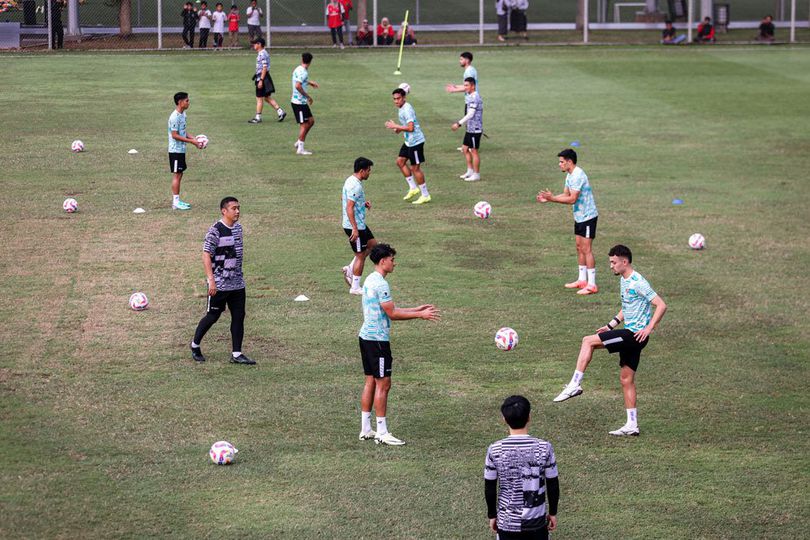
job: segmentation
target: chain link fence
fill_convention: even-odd
[[[344,26],[343,38],[346,45],[384,46],[396,45],[407,9],[411,31],[406,36],[406,45],[415,40],[417,45],[487,43],[517,44],[538,42],[625,41],[636,32],[641,40],[656,42],[666,19],[672,19],[680,29],[686,30],[689,2],[693,3],[694,22],[708,14],[721,22],[719,30],[739,30],[730,40],[752,39],[763,15],[772,14],[778,31],[777,40],[788,41],[787,22],[792,15],[791,0],[562,0],[340,0],[345,5],[351,4],[348,27]],[[188,8],[194,15],[184,15],[186,0],[0,0],[0,49],[171,49],[188,48],[191,33],[193,48],[249,47],[248,20],[252,7],[247,0],[224,0],[220,16],[215,0],[206,5],[197,0]],[[258,31],[274,46],[332,46],[332,40],[327,21],[327,0],[258,0],[255,9],[260,15]],[[800,29],[808,27],[810,0],[802,0],[796,7],[795,18]],[[371,35],[358,44],[358,25]],[[231,31],[232,15],[238,15],[238,29]],[[579,14],[585,12],[588,25],[583,25]],[[376,37],[381,27],[383,38],[379,43]],[[507,10],[499,16],[498,10],[503,4]],[[213,34],[222,34],[221,43]]]

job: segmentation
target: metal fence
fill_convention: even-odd
[[[366,19],[372,36],[369,46],[386,46],[376,40],[377,28],[387,19],[392,25],[396,43],[406,10],[418,45],[432,44],[539,41],[550,32],[558,32],[559,41],[590,41],[601,31],[660,30],[665,19],[672,19],[685,32],[691,32],[703,16],[724,17],[729,20],[728,28],[756,28],[764,15],[773,14],[783,42],[795,40],[795,27],[808,28],[809,0],[759,0],[634,0],[359,0],[352,0],[349,22],[350,29],[344,36],[344,44],[357,43],[357,29]],[[188,46],[183,38],[183,13],[185,0],[0,0],[0,48],[139,49],[172,49]],[[327,0],[259,0],[256,9],[261,11],[261,32],[273,46],[329,46],[332,42],[326,19]],[[230,37],[227,18],[224,24],[222,47],[248,46],[247,11],[250,7],[247,0],[223,1],[222,11],[228,16],[234,3],[240,29]],[[516,22],[514,13],[524,11],[528,32],[512,31]],[[207,23],[198,20],[194,27],[194,47],[198,48]],[[209,19],[200,0],[195,0],[191,10]],[[502,2],[512,9],[500,18],[495,6]],[[207,49],[215,46],[213,27],[208,32]],[[217,0],[212,0],[206,9],[215,12]]]

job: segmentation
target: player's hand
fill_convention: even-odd
[[[350,242],[355,242],[359,237],[359,232],[357,228],[353,228],[351,234],[349,238]]]
[[[319,88],[319,84],[314,81],[309,81],[309,83],[313,88],[317,89]]]
[[[258,87],[263,87],[263,80],[259,80],[257,84]]]
[[[489,520],[489,526],[492,531],[497,533],[497,520],[496,518],[492,518],[490,519]]]
[[[648,326],[643,329],[639,331],[634,333],[636,341],[641,342],[645,341],[649,336],[652,333],[653,329],[651,326]]]
[[[313,99],[311,96],[308,96],[307,98],[307,102],[310,106],[312,104],[314,100]]]
[[[548,521],[547,524],[547,530],[549,531],[553,531],[556,529],[557,525],[557,518],[558,517],[549,515],[550,516],[547,516]]]
[[[451,125],[451,127],[452,131],[456,131],[459,129],[460,125],[460,124],[456,122]]]
[[[613,330],[609,327],[610,326],[604,325],[596,330],[596,332],[597,334]]]
[[[435,321],[441,319],[439,310],[432,305],[428,305],[420,310],[421,314],[421,318],[428,320],[433,320]]]
[[[202,141],[198,141],[195,139],[194,143],[197,148],[199,149],[203,149],[204,147],[204,142]]]
[[[551,191],[546,189],[547,190],[542,190],[538,193],[537,197],[537,201],[542,203],[547,202],[553,197],[553,195]]]
[[[395,129],[397,124],[396,124],[391,120],[387,120],[385,123],[385,127],[389,129]]]
[[[208,284],[208,294],[211,298],[217,294],[217,290],[215,281],[211,280]]]
[[[366,201],[364,205],[366,209],[371,209],[371,203],[370,201]]]
[[[455,85],[451,83],[447,83],[445,87],[446,91],[449,93],[451,93],[455,91]]]

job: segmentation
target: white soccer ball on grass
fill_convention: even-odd
[[[130,308],[136,311],[142,311],[148,308],[149,304],[148,298],[144,293],[140,292],[136,292],[131,295],[129,301]]]
[[[487,219],[490,215],[492,211],[492,207],[488,202],[484,201],[479,201],[474,207],[474,214],[478,217],[482,219]]]
[[[517,332],[513,329],[509,327],[503,327],[496,332],[495,339],[495,343],[498,348],[505,351],[509,351],[513,349],[517,346],[519,340]]]
[[[84,151],[85,147],[83,142],[80,140],[74,140],[71,145],[71,148],[72,152],[77,153]]]
[[[703,235],[699,233],[695,233],[690,236],[688,242],[690,247],[694,250],[702,250],[705,246],[705,239]]]
[[[63,203],[63,210],[68,213],[73,213],[77,212],[78,208],[78,204],[75,198],[66,198]]]
[[[209,454],[210,457],[213,462],[218,465],[227,465],[233,462],[238,451],[232,444],[226,441],[218,441],[213,444],[210,449]]]

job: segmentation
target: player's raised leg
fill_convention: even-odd
[[[580,351],[578,357],[575,371],[571,379],[560,394],[553,401],[560,402],[580,395],[584,392],[581,387],[581,383],[586,369],[592,358],[594,350],[605,347],[597,334],[593,335],[585,336],[582,340]]]

